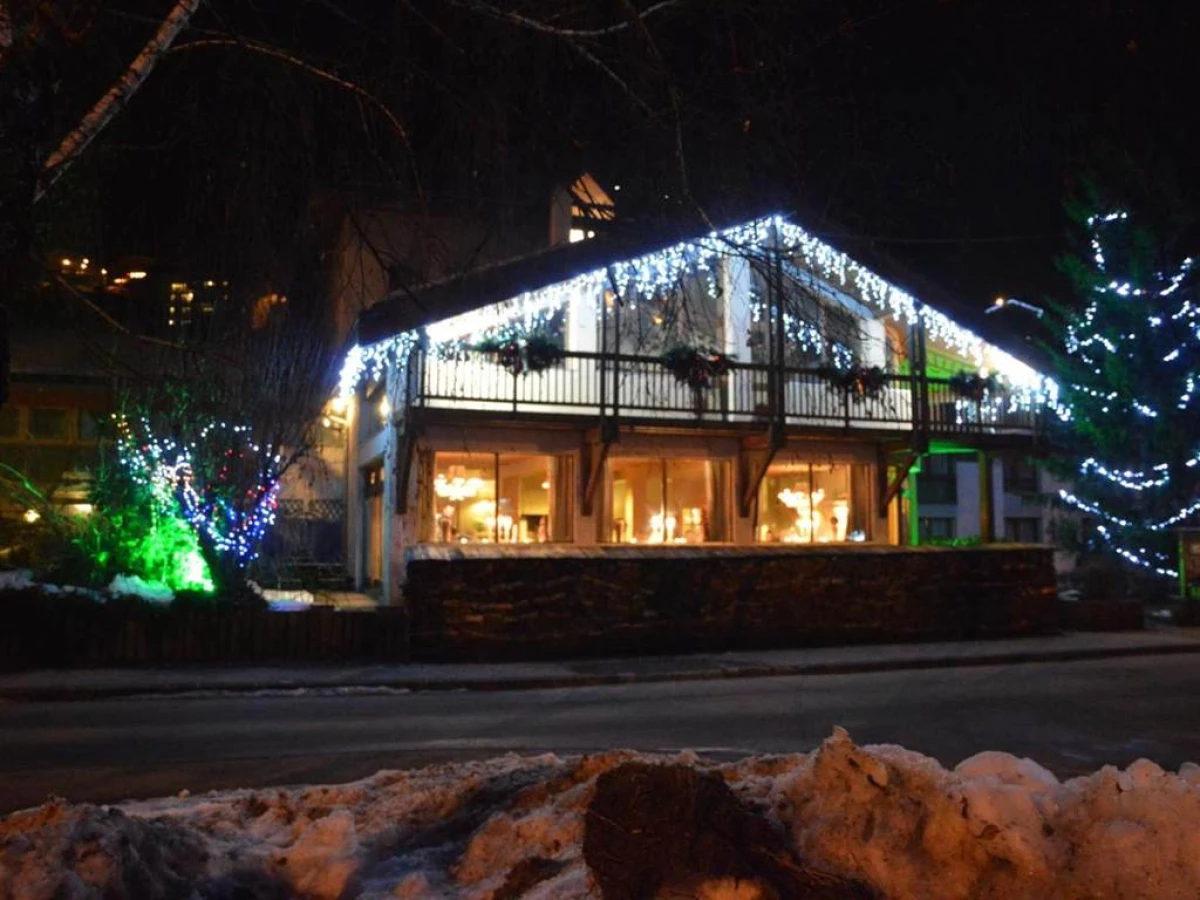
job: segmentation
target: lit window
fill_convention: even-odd
[[[616,543],[668,544],[693,544],[728,540],[728,464],[722,461],[704,460],[669,460],[654,458],[621,458],[608,461],[608,541]]]
[[[760,488],[756,539],[761,542],[804,543],[827,543],[863,539],[869,532],[866,490],[855,490],[855,480],[861,484],[865,477],[863,473],[856,479],[853,466],[847,463],[820,463],[797,460],[774,464],[769,468]]]
[[[432,490],[433,516],[432,541],[440,543],[491,543],[532,544],[570,540],[570,515],[565,503],[570,494],[569,461],[552,456],[536,455],[480,453],[437,453]]]
[[[587,234],[584,229],[576,228],[571,228],[568,235],[570,244],[583,241],[587,239]]]

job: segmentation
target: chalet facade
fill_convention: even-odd
[[[1017,471],[1034,450],[1054,385],[1033,368],[956,321],[946,305],[926,302],[818,239],[786,216],[769,216],[699,236],[628,243],[609,235],[557,247],[384,300],[362,315],[341,383],[348,438],[347,555],[358,584],[378,587],[385,601],[397,598],[411,548],[433,544],[622,546],[916,544],[928,526],[917,471],[942,471],[944,454],[957,487],[969,462],[975,490],[958,490],[949,514],[946,494],[930,497],[941,516],[976,522],[983,541],[1005,535],[1006,471]],[[697,374],[678,362],[694,351],[705,364]]]

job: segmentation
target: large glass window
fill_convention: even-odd
[[[722,461],[691,459],[621,458],[607,461],[609,501],[607,541],[616,543],[685,544],[728,541],[728,464]]]
[[[569,479],[569,459],[544,455],[477,453],[436,453],[433,489],[433,530],[429,540],[445,543],[512,543],[527,544],[570,540]]]
[[[867,467],[832,462],[788,461],[770,465],[760,487],[756,540],[763,542],[806,543],[825,543],[867,539],[869,532],[868,522]]]
[[[785,336],[784,349],[786,365],[799,368],[810,368],[825,364],[859,360],[865,339],[863,326],[852,312],[821,287],[815,278],[802,268],[785,262],[782,273],[783,311]],[[770,336],[773,327],[769,298],[778,293],[771,287],[772,275],[760,267],[754,267],[753,272],[754,285],[753,318],[748,338],[752,363],[766,363],[771,359]]]
[[[602,347],[609,353],[616,351],[618,331],[620,336],[619,349],[622,354],[654,356],[679,343],[720,347],[724,345],[724,329],[721,300],[712,273],[685,276],[673,287],[663,289],[651,296],[632,296],[619,301],[610,292],[606,293],[605,304],[606,320],[598,325],[603,335]]]

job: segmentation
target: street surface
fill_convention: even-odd
[[[315,691],[256,695],[207,695],[51,703],[0,702],[0,813],[37,804],[50,795],[97,802],[224,788],[351,780],[378,770],[487,757],[507,752],[572,754],[616,747],[651,751],[690,748],[724,757],[809,750],[840,724],[860,743],[899,743],[950,764],[984,749],[996,749],[1031,757],[1064,776],[1147,757],[1171,769],[1200,756],[1200,656],[1186,655],[837,675],[655,683],[623,686],[499,692],[392,693]]]

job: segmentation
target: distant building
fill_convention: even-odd
[[[0,412],[0,462],[22,474],[43,497],[68,511],[89,512],[88,495],[91,475],[98,458],[98,425],[113,409],[112,370],[108,364],[121,352],[126,342],[113,333],[84,336],[75,331],[63,329],[14,329],[12,336],[11,396]],[[30,516],[30,507],[14,502],[13,497],[0,497],[0,518],[13,519]]]

